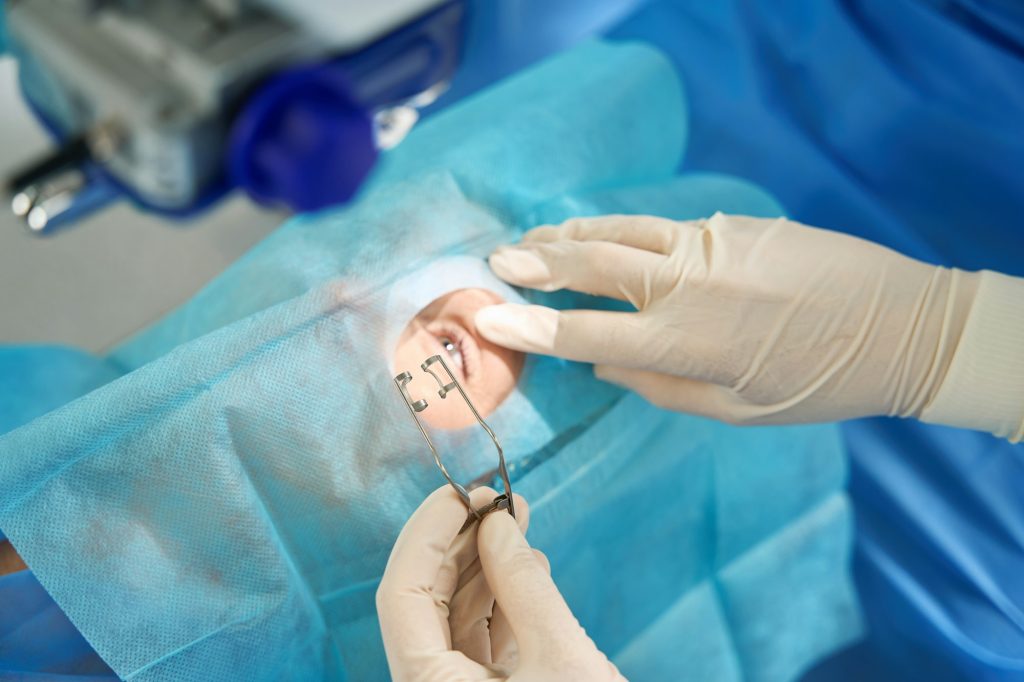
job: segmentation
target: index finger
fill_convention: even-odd
[[[539,226],[525,233],[522,239],[524,243],[554,242],[563,240],[586,241],[608,241],[664,255],[671,253],[674,249],[680,232],[682,228],[699,229],[704,225],[705,220],[689,221],[675,221],[654,216],[640,215],[606,215],[593,217],[572,218],[557,226]]]
[[[447,652],[452,647],[448,619],[448,604],[457,583],[459,563],[469,563],[475,556],[475,529],[459,535],[459,531],[467,518],[467,509],[453,489],[446,485],[432,493],[409,519],[396,541],[376,595],[376,604],[385,646],[389,657]],[[488,488],[479,488],[470,493],[472,504],[477,508],[492,500],[496,493]]]
[[[560,311],[542,306],[503,303],[483,308],[475,315],[475,325],[480,334],[490,342],[517,351],[554,356],[578,362],[597,364],[649,367],[653,361],[650,354],[643,351],[653,347],[652,333],[647,329],[638,313],[605,311],[582,309]]]
[[[513,520],[502,515],[492,515],[482,520],[478,541],[481,564],[496,601],[514,634],[520,650],[521,660],[535,656],[537,652],[559,647],[569,650],[592,649],[594,646],[576,620],[550,575],[546,560],[540,561]]]

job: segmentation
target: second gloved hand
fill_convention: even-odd
[[[545,556],[530,547],[522,533],[528,524],[529,509],[525,499],[515,495],[516,520],[504,512],[493,512],[464,533],[457,533],[466,519],[466,509],[452,489],[446,486],[434,492],[410,518],[396,542],[377,593],[377,610],[392,678],[398,682],[424,682],[438,680],[485,680],[494,682],[625,682],[613,664],[602,654],[575,619],[550,576]],[[470,494],[475,509],[493,500],[495,491],[481,487]]]
[[[499,248],[490,258],[492,270],[512,284],[549,291],[565,288],[630,302],[638,312],[558,311],[537,306],[500,305],[481,310],[476,319],[479,331],[491,341],[511,348],[595,363],[597,376],[633,389],[657,405],[738,423],[782,423],[822,421],[872,415],[920,416],[940,386],[958,343],[977,288],[977,274],[930,266],[864,240],[783,220],[716,215],[706,220],[680,222],[645,216],[613,216],[571,220],[557,227],[541,227],[527,233],[520,245]]]

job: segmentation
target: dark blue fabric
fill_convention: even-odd
[[[0,594],[2,601],[0,612],[0,679],[39,682],[60,682],[73,679],[77,682],[96,682],[118,679],[92,649],[29,571],[23,571],[0,577]]]
[[[692,132],[685,167],[737,173],[774,191],[795,218],[861,235],[927,261],[967,268],[987,268],[1024,275],[1024,230],[1021,226],[1024,174],[1024,63],[1019,51],[1000,47],[926,0],[763,0],[759,2],[676,0],[648,5],[612,35],[648,39],[672,55],[690,94]]]
[[[668,52],[683,77],[691,105],[691,141],[684,167],[722,171],[746,177],[774,192],[795,219],[869,238],[931,263],[1024,275],[1024,4],[1008,0],[674,0],[649,4],[612,32],[613,37],[648,40]],[[815,680],[1024,680],[1024,449],[982,434],[896,420],[876,419],[848,423],[843,429],[852,458],[851,491],[857,514],[856,578],[871,631],[867,640],[807,676]]]

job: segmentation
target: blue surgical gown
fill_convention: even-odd
[[[752,179],[776,194],[794,219],[855,234],[933,264],[1024,275],[1024,6],[1016,0],[668,0],[649,4],[612,31],[613,37],[649,40],[670,54],[690,93],[692,141],[684,166],[732,173]],[[844,435],[852,460],[850,489],[857,516],[855,575],[870,629],[867,641],[819,670],[815,679],[1024,680],[1024,448],[983,434],[879,417],[845,424]]]

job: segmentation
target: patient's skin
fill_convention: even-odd
[[[461,428],[474,423],[475,419],[459,395],[451,393],[443,400],[438,397],[435,380],[420,369],[421,363],[430,356],[441,355],[452,370],[482,416],[486,416],[495,410],[513,390],[523,367],[524,355],[490,343],[478,334],[474,322],[475,312],[486,306],[504,302],[502,298],[493,292],[478,288],[457,290],[436,299],[418,313],[403,330],[396,347],[393,360],[395,372],[410,371],[415,379],[408,385],[413,399],[426,398],[430,406],[418,416],[435,428],[450,429]],[[444,380],[444,369],[437,367],[438,375]]]
[[[0,576],[5,575],[23,570],[27,567],[13,547],[8,541],[0,541]]]

